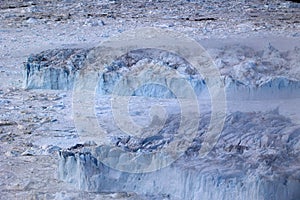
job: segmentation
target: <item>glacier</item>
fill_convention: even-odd
[[[224,84],[228,109],[223,130],[214,148],[204,157],[198,157],[210,121],[211,111],[210,92],[207,87],[207,79],[200,74],[185,60],[171,53],[159,50],[143,49],[130,52],[106,66],[102,72],[97,72],[98,82],[95,92],[95,113],[99,124],[107,130],[109,144],[100,146],[90,141],[59,151],[58,178],[74,185],[81,190],[93,192],[134,192],[150,199],[194,200],[199,199],[208,200],[213,199],[220,200],[238,199],[255,200],[298,200],[300,196],[300,123],[284,115],[279,102],[270,109],[260,109],[264,107],[269,108],[272,101],[284,102],[293,99],[296,108],[300,98],[299,48],[283,52],[269,45],[263,51],[240,45],[222,47],[208,50],[220,72]],[[125,158],[123,154],[127,152],[141,154],[141,164],[147,165],[152,160],[151,155],[177,140],[171,135],[178,130],[180,119],[180,109],[175,95],[169,88],[175,87],[184,95],[186,91],[181,86],[183,81],[189,83],[198,97],[201,113],[198,130],[197,135],[183,154],[173,163],[156,171],[145,173],[133,173],[117,170],[101,161],[113,162],[117,166],[123,164]],[[91,49],[54,49],[30,56],[24,66],[24,89],[41,89],[72,90],[75,84],[85,84],[77,81],[85,67],[85,62]],[[118,128],[110,109],[110,101],[117,83],[118,91],[132,91],[128,115],[137,123],[142,125],[149,124],[149,111],[154,104],[164,105],[167,118],[162,129],[150,137],[144,134],[144,138],[129,136]],[[149,73],[159,73],[157,81],[142,82],[149,79]],[[255,112],[249,108],[252,102],[260,106]],[[169,78],[167,73],[177,70],[178,76]],[[153,164],[159,166],[160,162]],[[165,85],[157,84],[158,81]]]
[[[300,50],[297,48],[290,52],[280,52],[269,44],[263,54],[261,51],[256,52],[249,47],[239,46],[230,47],[235,50],[237,54],[233,54],[228,62],[227,54],[223,55],[226,51],[228,47],[223,50],[211,50],[211,56],[216,57],[215,62],[221,73],[221,78],[226,86],[226,92],[228,100],[235,99],[246,99],[250,100],[270,98],[300,98],[299,88],[300,89],[299,77],[300,75],[297,71],[299,67],[297,62],[291,64],[290,59],[297,60]],[[189,82],[197,95],[204,97],[209,98],[205,78],[183,59],[171,53],[160,50],[149,50],[137,50],[124,55],[110,65],[105,67],[104,72],[98,72],[98,86],[96,92],[105,95],[111,94],[116,83],[122,79],[124,83],[129,83],[134,78],[131,73],[142,66],[148,63],[157,64],[163,67],[176,70],[185,81]],[[24,67],[24,89],[51,89],[70,90],[73,88],[76,77],[80,76],[80,70],[84,69],[85,60],[90,49],[57,49],[45,51],[39,54],[30,56]],[[174,94],[166,88],[155,84],[147,84],[131,93],[134,96],[142,96],[168,98],[174,98]],[[292,73],[284,74],[292,68],[297,73]],[[161,81],[167,83],[167,78],[161,76]],[[130,87],[130,85],[123,85],[121,87]],[[143,81],[143,76],[138,79]],[[174,80],[175,84],[180,80]],[[145,72],[144,76],[149,76]],[[246,53],[240,51],[248,51]]]
[[[123,152],[133,150],[131,140],[135,141],[135,137],[115,145],[113,141],[109,146],[95,146],[87,144],[71,150],[64,150],[59,153],[60,160],[58,173],[60,178],[75,185],[84,191],[103,192],[132,191],[149,197],[153,194],[170,199],[183,199],[187,200],[200,199],[206,200],[211,199],[220,199],[224,200],[235,199],[255,200],[259,199],[270,200],[297,200],[300,196],[300,167],[299,163],[300,157],[300,126],[294,124],[287,118],[279,114],[277,109],[267,112],[235,112],[227,116],[224,129],[215,147],[207,156],[199,158],[199,151],[201,143],[209,118],[209,113],[202,116],[202,122],[199,128],[199,135],[181,157],[169,166],[150,173],[130,173],[114,169],[102,163],[102,160],[111,159],[116,163],[123,164]],[[140,150],[147,154],[152,150],[151,146],[144,147],[142,142],[138,140],[135,144],[139,150],[134,150],[137,154]],[[122,134],[112,128],[107,127],[112,138],[121,138]],[[146,156],[140,160],[146,163],[151,162],[152,159]],[[153,139],[152,146],[165,144]],[[169,120],[166,128],[175,120]],[[169,139],[162,137],[160,141]],[[112,126],[108,122],[106,126]],[[177,126],[172,124],[173,129]]]

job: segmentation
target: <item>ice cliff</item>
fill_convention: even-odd
[[[130,139],[125,141],[121,147],[96,146],[84,145],[60,152],[59,173],[60,178],[75,185],[83,190],[101,192],[130,191],[151,197],[151,195],[163,196],[167,199],[202,200],[220,199],[225,200],[240,200],[244,199],[251,200],[296,200],[300,198],[300,168],[299,164],[300,156],[300,127],[295,125],[288,119],[278,114],[278,109],[269,112],[247,113],[236,112],[227,116],[225,126],[218,143],[208,156],[199,159],[198,153],[207,123],[202,122],[199,129],[199,135],[187,150],[182,157],[168,167],[149,173],[129,173],[115,170],[101,163],[97,158],[106,159],[114,158],[116,163],[122,164],[122,152],[130,150]],[[153,151],[152,147],[145,148],[140,141],[140,148],[144,152]],[[207,121],[209,116],[205,115],[202,120]],[[151,162],[151,159],[145,159],[145,162]],[[153,146],[158,142],[153,139]]]
[[[259,200],[300,200],[300,142],[300,127],[288,118],[280,114],[278,109],[266,112],[230,112],[226,117],[224,128],[216,145],[206,157],[199,157],[198,153],[201,148],[210,119],[210,111],[202,113],[199,123],[198,134],[181,157],[170,165],[157,171],[146,173],[129,173],[116,170],[104,165],[98,158],[112,160],[117,165],[122,165],[123,152],[141,153],[147,157],[149,153],[159,151],[175,140],[172,134],[178,129],[180,118],[180,110],[171,108],[165,125],[161,131],[150,137],[141,138],[135,137],[128,137],[117,128],[113,121],[113,117],[105,103],[96,104],[96,114],[100,123],[109,132],[110,146],[97,146],[92,143],[81,144],[59,152],[59,177],[63,180],[71,183],[83,190],[97,192],[133,192],[147,196],[151,199],[198,200],[230,200],[234,199]],[[178,88],[184,94],[185,90],[181,86],[181,81],[188,81],[198,96],[210,99],[206,84],[209,80],[199,74],[186,60],[171,53],[159,50],[144,49],[127,53],[116,60],[105,68],[103,72],[97,72],[98,82],[96,91],[99,96],[111,95],[117,82],[120,91],[124,88],[132,88],[134,99],[130,106],[132,117],[137,122],[143,124],[144,111],[155,101],[159,99],[159,103],[171,105],[174,95],[168,88]],[[236,45],[223,47],[219,49],[210,49],[209,52],[220,71],[225,87],[227,100],[260,100],[300,98],[300,90],[299,49],[281,52],[270,45],[262,50],[255,50],[249,47]],[[54,89],[71,90],[80,74],[80,70],[85,68],[85,61],[90,50],[78,49],[57,49],[43,52],[39,54],[30,56],[25,64],[24,74],[25,78],[24,87],[28,89]],[[160,75],[153,79],[165,83],[166,87],[161,86],[151,79],[153,71]],[[180,76],[175,78],[167,76],[174,69]],[[160,97],[151,99],[142,100],[137,96]],[[151,158],[145,159],[141,156],[142,164],[147,164]],[[147,84],[142,84],[144,80],[152,80]],[[142,86],[136,89],[137,84]]]
[[[58,49],[54,50],[48,50],[36,55],[31,55],[28,59],[24,66],[24,79],[25,77],[24,86],[27,89],[56,89],[65,90],[72,89],[74,83],[74,79],[77,75],[79,71],[82,67],[88,51],[81,49]]]
[[[235,45],[218,49],[214,49],[208,50],[220,71],[226,87],[227,99],[251,99],[276,98],[295,98],[300,96],[300,85],[299,81],[300,73],[299,58],[300,50],[297,48],[285,52],[281,52],[270,45],[263,50],[256,51],[249,47]],[[181,75],[183,79],[189,82],[197,94],[207,96],[206,80],[188,63],[183,59],[171,53],[158,50],[151,50],[147,49],[130,52],[115,61],[109,66],[105,66],[105,70],[99,73],[99,79],[97,93],[102,94],[111,94],[114,87],[115,83],[122,79],[124,83],[130,83],[133,78],[132,73],[137,73],[141,66],[147,64],[154,64],[171,69],[175,70]],[[25,70],[24,74],[25,78],[24,87],[28,89],[72,89],[74,84],[75,77],[78,77],[79,70],[84,68],[84,62],[89,50],[77,49],[57,49],[55,50],[49,50],[36,55],[31,55],[25,65]],[[163,87],[156,84],[147,84],[134,91],[133,96],[142,96],[167,98],[174,97],[171,91]],[[142,75],[147,76],[147,69],[144,68]],[[123,84],[122,87],[131,87],[130,84]],[[160,77],[164,80],[164,75]],[[163,82],[168,82],[166,78]],[[172,82],[179,82],[175,80]]]

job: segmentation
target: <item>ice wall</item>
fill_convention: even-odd
[[[112,159],[117,166],[122,164],[123,155],[121,150],[124,146],[130,149],[130,139],[121,146],[87,146],[70,150],[64,150],[59,153],[59,176],[62,180],[72,183],[82,190],[98,192],[107,192],[128,191],[148,196],[155,194],[162,196],[166,196],[170,199],[179,200],[221,200],[298,200],[300,196],[300,173],[299,158],[300,146],[299,139],[300,127],[295,125],[286,117],[279,115],[278,110],[274,110],[269,112],[257,113],[252,112],[248,113],[236,112],[227,116],[224,129],[214,149],[206,157],[198,157],[198,151],[205,136],[203,132],[207,127],[207,123],[201,123],[198,135],[183,156],[167,167],[150,173],[129,173],[116,170],[104,165],[99,159]],[[137,148],[147,152],[141,143]],[[142,161],[148,162],[153,159],[146,160],[141,158]],[[205,119],[210,117],[204,115]]]
[[[79,71],[83,66],[84,61],[86,57],[88,50],[80,49],[57,49],[51,50],[44,51],[39,54],[30,56],[27,61],[24,65],[24,88],[29,89],[51,89],[68,90],[73,88],[74,80],[77,75]]]
[[[269,180],[258,176],[246,176],[246,174],[241,173],[237,175],[233,173],[226,176],[216,169],[213,173],[202,173],[192,168],[182,168],[174,164],[168,167],[155,172],[141,174],[132,174],[115,170],[104,165],[95,158],[89,153],[80,153],[60,152],[60,166],[59,175],[62,180],[73,183],[83,190],[97,192],[117,192],[124,191],[147,195],[155,194],[170,197],[167,199],[182,200],[180,199],[189,200],[256,200],[298,200],[300,197],[300,181],[284,177],[273,180]]]
[[[64,150],[59,153],[59,177],[63,180],[74,184],[82,190],[98,192],[134,192],[151,197],[156,194],[170,199],[213,200],[241,199],[250,200],[300,200],[300,168],[299,163],[300,147],[299,128],[288,119],[280,115],[277,111],[266,113],[247,113],[237,112],[227,117],[224,129],[217,145],[209,157],[202,159],[197,158],[197,151],[201,146],[201,138],[206,127],[201,127],[199,135],[184,156],[168,167],[151,173],[140,173],[134,174],[118,171],[102,164],[96,155],[106,153],[108,158],[114,158],[116,163],[120,161],[121,155],[101,147],[85,147],[81,149]],[[220,78],[224,81],[227,100],[253,100],[295,98],[300,98],[299,63],[299,49],[282,53],[270,46],[261,51],[237,46],[218,50],[211,53],[222,75]],[[197,95],[205,98],[209,97],[206,81],[210,81],[202,77],[185,60],[167,52],[159,51],[139,50],[123,56],[110,65],[106,67],[104,72],[99,74],[97,93],[101,95],[111,94],[117,82],[121,84],[117,86],[120,92],[124,88],[132,88],[132,95],[152,97],[173,98],[174,94],[168,88],[174,87],[180,89],[183,95],[185,91],[181,83],[186,80],[194,89]],[[25,78],[24,87],[28,89],[59,89],[68,90],[72,89],[76,78],[80,77],[80,70],[83,69],[88,50],[76,49],[66,49],[62,50],[50,50],[30,57],[25,65]],[[166,67],[167,71],[162,71],[157,80],[164,83],[167,87],[155,84],[143,85],[136,90],[135,86],[143,84],[143,80],[150,80],[147,65]],[[168,77],[168,70],[176,70],[182,77]],[[151,147],[166,144],[156,140]],[[172,129],[164,131],[170,133],[176,124],[171,124]],[[131,147],[125,142],[122,147]],[[114,132],[112,138],[119,136]],[[134,145],[141,145],[138,140]],[[175,119],[168,122],[176,123]]]
[[[299,56],[299,49],[285,52],[280,52],[270,45],[264,51],[255,51],[248,47],[234,46],[216,50],[210,52],[217,66],[220,70],[226,89],[227,98],[230,99],[252,100],[274,98],[296,98],[300,97],[299,68],[299,62],[296,62]],[[137,50],[121,57],[110,65],[106,67],[104,72],[99,74],[99,80],[97,89],[97,93],[102,94],[111,94],[116,84],[122,79],[125,84],[121,85],[123,87],[132,87],[133,77],[131,73],[137,73],[138,69],[146,64],[154,64],[177,71],[183,77],[176,79],[175,77],[171,83],[167,76],[160,75],[160,81],[168,84],[177,84],[179,89],[181,78],[189,82],[198,96],[208,97],[208,93],[206,85],[206,80],[198,74],[192,66],[183,59],[171,53],[157,50]],[[72,89],[74,84],[75,78],[78,77],[79,71],[84,68],[84,62],[89,50],[75,49],[57,49],[43,52],[39,54],[30,56],[25,64],[24,77],[25,75],[24,87],[28,89],[61,89],[65,90]],[[145,96],[152,97],[173,98],[174,94],[167,88],[156,84],[146,84],[136,90],[131,94],[134,96]],[[140,80],[146,79],[149,74],[143,72]]]

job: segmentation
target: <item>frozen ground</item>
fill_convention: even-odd
[[[89,49],[97,46],[105,39],[118,33],[138,27],[151,26],[179,31],[199,41],[208,51],[214,59],[222,75],[239,81],[247,87],[260,88],[261,84],[277,78],[298,83],[300,78],[299,53],[300,43],[299,26],[300,4],[282,0],[264,1],[126,1],[81,1],[63,0],[59,1],[1,1],[0,8],[0,180],[0,199],[197,199],[201,198],[214,199],[279,199],[299,200],[300,143],[299,136],[300,121],[299,88],[292,84],[283,84],[282,90],[278,89],[279,83],[271,82],[270,87],[276,97],[269,94],[260,99],[242,98],[238,100],[238,93],[230,93],[231,98],[226,102],[228,111],[224,130],[216,147],[206,159],[198,158],[196,151],[201,142],[201,129],[200,135],[186,155],[171,166],[154,174],[130,175],[99,167],[89,172],[83,163],[72,161],[73,154],[58,155],[59,150],[69,148],[81,142],[75,127],[72,114],[72,92],[64,90],[23,90],[26,72],[24,66],[31,54],[36,54],[49,49],[62,49],[70,48]],[[122,134],[108,121],[112,117],[107,106],[108,95],[99,100],[98,116],[100,122],[112,132],[111,141],[127,151],[141,149],[146,151],[156,145],[161,148],[165,148],[160,140],[141,146],[144,142],[135,139],[118,141]],[[157,99],[134,97],[132,101],[132,117],[141,125],[149,123],[147,109],[150,104],[161,103],[170,109],[174,123],[166,127],[166,133],[176,127],[178,106],[173,99]],[[209,113],[208,103],[203,100],[200,107],[204,109],[202,124],[205,130]],[[87,146],[83,148],[68,149],[72,153],[95,147]],[[70,173],[71,169],[76,169],[86,178],[87,182],[75,173]],[[92,179],[92,176],[102,176],[103,179]],[[163,134],[163,140],[168,140],[168,134]],[[64,159],[71,159],[68,163],[64,165]],[[281,91],[286,95],[276,96]],[[54,64],[57,59],[49,59]],[[103,169],[104,173],[96,170]],[[72,178],[73,184],[68,183]],[[59,166],[64,169],[58,171]]]

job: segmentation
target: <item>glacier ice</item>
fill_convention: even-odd
[[[136,138],[130,138],[123,141],[121,146],[113,143],[109,146],[86,146],[78,149],[59,151],[59,178],[75,185],[82,190],[100,192],[130,191],[145,195],[157,194],[167,196],[171,199],[184,199],[188,200],[201,199],[205,200],[212,199],[244,199],[255,200],[259,199],[270,200],[295,200],[300,198],[300,173],[299,158],[300,152],[299,140],[300,127],[292,123],[290,119],[280,115],[276,109],[268,112],[235,112],[228,115],[224,129],[218,142],[213,150],[205,157],[200,158],[197,153],[201,147],[201,142],[207,128],[207,121],[209,121],[209,113],[202,116],[199,131],[199,135],[180,158],[169,166],[150,173],[131,173],[119,171],[103,164],[100,159],[111,159],[118,164],[122,164],[122,151],[130,151],[132,143],[130,142]],[[153,151],[152,146],[144,147],[142,141],[138,141],[134,144],[145,153]],[[111,138],[117,138],[122,134],[111,128]],[[163,148],[164,143],[153,141],[154,146]],[[167,123],[172,123],[178,115],[174,114]],[[170,140],[166,136],[159,141]],[[146,159],[142,162],[151,162],[151,159]],[[137,154],[140,150],[134,150]]]
[[[299,49],[296,48],[294,51],[280,52],[272,46],[268,46],[265,51],[255,51],[249,47],[238,46],[215,50],[210,52],[216,61],[216,65],[220,70],[225,85],[228,100],[233,99],[249,99],[280,98],[299,98],[300,94],[299,89],[300,89],[299,76],[297,70],[299,66],[297,62],[290,62],[291,59],[294,60],[299,58]],[[208,93],[206,85],[206,79],[196,72],[194,68],[182,58],[171,53],[158,50],[136,50],[125,55],[105,68],[105,71],[99,72],[99,77],[97,93],[105,95],[111,94],[116,83],[122,79],[124,83],[131,83],[134,78],[131,73],[141,66],[147,64],[157,64],[163,67],[176,70],[181,75],[184,80],[188,81],[199,96],[207,97]],[[28,89],[61,89],[65,90],[72,89],[77,76],[79,76],[79,71],[84,68],[84,63],[89,50],[79,49],[57,49],[43,52],[39,54],[30,56],[25,64],[25,82],[24,87]],[[174,97],[171,91],[156,84],[147,84],[133,91],[132,95],[153,97],[170,98]],[[161,81],[168,83],[168,79],[161,75]],[[179,80],[173,80],[173,83],[178,84]],[[122,87],[131,87],[127,84],[123,84]],[[144,73],[145,78],[148,74]],[[231,55],[227,55],[229,51]]]
[[[120,91],[124,88],[130,88],[133,96],[144,96],[131,102],[131,116],[137,123],[144,124],[148,121],[147,117],[143,118],[144,112],[157,100],[168,105],[168,117],[165,127],[157,134],[147,138],[129,137],[120,131],[113,122],[113,117],[108,105],[101,103],[96,106],[96,113],[100,124],[108,130],[108,137],[111,142],[110,146],[78,145],[81,147],[70,150],[61,150],[59,154],[59,166],[58,173],[60,178],[75,185],[80,189],[87,191],[100,192],[135,192],[156,200],[155,194],[170,199],[183,199],[188,200],[201,199],[206,200],[210,199],[283,200],[300,200],[300,127],[290,119],[280,114],[278,109],[261,112],[231,111],[226,117],[225,126],[215,147],[206,157],[201,158],[198,154],[205,136],[210,117],[209,109],[202,113],[199,123],[198,137],[194,139],[190,146],[178,160],[165,168],[149,173],[131,173],[119,171],[103,164],[100,159],[110,159],[117,165],[122,163],[122,152],[127,151],[138,153],[142,152],[147,154],[162,149],[173,140],[172,133],[177,131],[180,115],[180,111],[169,102],[174,101],[174,93],[168,88],[177,87],[184,95],[185,91],[181,86],[182,81],[187,81],[192,87],[199,98],[209,99],[209,92],[206,85],[207,79],[200,74],[188,63],[182,58],[168,52],[147,49],[130,52],[107,66],[103,72],[98,72],[98,85],[96,89],[96,94],[109,99],[117,83]],[[296,99],[300,98],[299,65],[299,49],[281,52],[270,45],[263,50],[255,50],[249,47],[238,45],[209,50],[222,76],[228,101],[250,101]],[[43,52],[39,54],[30,56],[25,66],[25,78],[24,89],[48,89],[71,90],[75,82],[80,75],[80,70],[85,68],[85,60],[90,50],[80,49],[57,49]],[[149,79],[149,69],[160,74],[159,81],[165,83],[166,87],[153,83],[143,84],[143,80]],[[180,74],[179,78],[168,79],[168,75],[168,70],[175,70]],[[154,67],[148,68],[144,66],[160,66],[167,71],[162,71]],[[150,159],[143,159],[144,165]],[[135,85],[142,85],[138,89]]]

